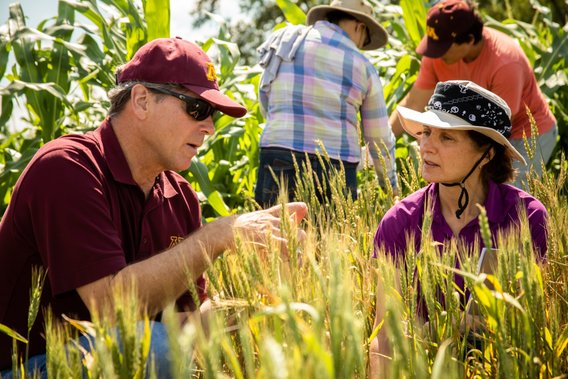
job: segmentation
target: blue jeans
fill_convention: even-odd
[[[522,183],[526,181],[526,177],[530,170],[540,177],[542,174],[542,169],[541,162],[547,163],[550,158],[555,146],[557,142],[558,131],[557,124],[552,129],[536,138],[536,151],[534,151],[533,160],[530,159],[526,150],[523,139],[510,139],[510,142],[517,151],[524,157],[527,162],[526,166],[514,159],[513,167],[518,171],[517,177],[513,185],[519,188],[522,188]]]
[[[352,199],[356,199],[357,195],[357,163],[353,163],[331,159],[329,163],[322,156],[324,165],[321,164],[317,155],[297,152],[282,148],[261,148],[260,153],[260,161],[255,191],[255,201],[264,208],[274,205],[278,199],[281,177],[287,184],[287,191],[290,200],[297,200],[295,195],[296,183],[296,173],[294,165],[294,156],[300,171],[300,177],[305,177],[306,173],[303,167],[304,162],[309,161],[311,166],[312,171],[309,175],[315,175],[321,183],[323,179],[329,184],[329,173],[331,166],[340,171],[341,164],[344,168],[346,183],[348,194]],[[326,193],[316,193],[317,196],[320,201],[325,201],[331,199],[331,191],[328,184]],[[274,173],[277,179],[274,178],[271,169]]]
[[[171,378],[171,373],[170,352],[166,327],[161,322],[150,322],[151,332],[151,336],[150,353],[148,362],[153,359],[156,372],[158,378]],[[46,362],[46,354],[41,354],[29,358],[26,369],[27,377],[33,375],[34,369],[38,373],[40,378],[44,379],[48,378]],[[91,347],[90,339],[82,335],[77,342],[87,351],[90,351]],[[0,372],[1,379],[12,379],[13,377],[11,368]],[[137,326],[140,333],[143,331],[143,323],[139,322]],[[149,374],[147,371],[146,375],[148,378]]]

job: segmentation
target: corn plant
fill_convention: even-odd
[[[57,16],[43,21],[36,29],[26,25],[23,9],[18,3],[10,4],[10,16],[5,27],[0,32],[0,75],[8,80],[8,84],[0,89],[2,112],[0,119],[1,150],[0,195],[3,212],[10,198],[13,185],[29,161],[40,146],[58,136],[72,132],[82,132],[95,128],[105,116],[104,97],[100,96],[114,84],[114,68],[125,61],[146,39],[146,27],[131,0],[115,7],[110,16],[101,11],[95,0],[71,1],[61,0],[59,4]],[[23,122],[15,129],[8,123],[16,101],[25,112]],[[81,25],[75,19],[76,12],[82,14],[97,27]],[[13,56],[16,62],[11,68],[7,67],[9,56]],[[129,24],[122,24],[118,21],[125,15],[129,16]],[[102,46],[96,41],[99,37],[105,42]]]

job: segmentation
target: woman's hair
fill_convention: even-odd
[[[479,148],[486,148],[492,146],[494,154],[491,160],[481,168],[481,177],[483,182],[486,183],[491,180],[497,183],[503,183],[514,180],[516,172],[513,166],[513,158],[509,150],[504,146],[496,142],[492,139],[476,131],[468,130],[468,135]]]
[[[472,35],[474,39],[474,44],[478,43],[482,39],[483,23],[481,17],[477,11],[475,4],[468,0],[467,3],[472,10],[474,18],[474,21],[471,27],[466,31],[458,35],[454,39],[455,44],[460,44],[470,42]]]
[[[349,14],[345,12],[337,10],[333,10],[328,13],[327,13],[326,17],[327,21],[336,25],[339,25],[339,22],[345,20],[353,20],[358,21],[357,18],[356,18]]]

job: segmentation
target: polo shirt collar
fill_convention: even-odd
[[[111,123],[110,118],[106,118],[101,125],[98,131],[100,134],[100,138],[103,152],[107,165],[109,168],[114,179],[120,183],[138,186],[134,180],[131,171],[113,128]]]
[[[162,194],[164,198],[171,198],[177,195],[179,193],[178,192],[170,180],[170,177],[163,172],[161,172],[158,178],[157,183],[157,187]]]
[[[110,119],[106,118],[99,128],[100,138],[103,153],[108,167],[115,181],[128,185],[139,186],[134,180],[131,171],[117,137],[112,127]],[[161,172],[156,179],[157,189],[162,193],[164,198],[170,198],[178,194],[178,192],[170,181],[170,177],[163,172]]]

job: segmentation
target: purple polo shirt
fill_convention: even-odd
[[[44,266],[48,273],[41,301],[41,308],[50,306],[56,315],[62,314],[84,320],[91,319],[87,310],[75,289],[109,275],[113,275],[129,264],[149,257],[171,247],[201,226],[200,209],[197,195],[184,178],[172,171],[163,172],[158,176],[148,199],[135,182],[111,124],[107,118],[97,130],[83,135],[68,135],[49,142],[38,151],[17,182],[9,205],[0,224],[0,322],[26,336],[32,266]],[[44,315],[40,310],[30,338],[30,356],[45,352],[45,343],[43,335]],[[11,366],[12,340],[0,332],[0,370]],[[187,292],[177,302],[179,309],[196,309]],[[196,283],[201,301],[206,298],[205,279],[201,276]],[[25,346],[19,345],[19,353],[25,352]]]
[[[432,223],[430,233],[434,241],[444,244],[456,237],[443,217],[438,194],[438,183],[433,183],[408,196],[389,209],[379,224],[374,240],[375,257],[381,249],[387,254],[395,258],[402,257],[407,251],[407,240],[414,240],[416,252],[420,250],[421,240],[421,232],[426,198],[430,199],[432,211]],[[490,181],[486,200],[484,206],[486,210],[493,241],[493,247],[497,247],[497,235],[499,230],[503,232],[520,223],[518,209],[519,203],[526,211],[534,247],[540,260],[545,260],[547,249],[547,224],[548,214],[543,204],[527,193],[517,188],[507,184],[498,184]],[[481,236],[478,218],[469,222],[460,232],[458,238],[469,255],[473,246],[479,246],[480,251],[484,245]],[[456,275],[455,280],[457,285],[463,290],[464,284],[462,276]],[[455,267],[460,268],[457,261]]]

